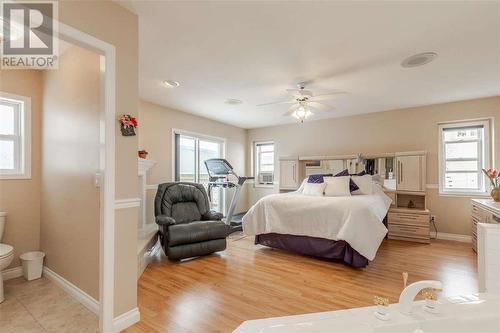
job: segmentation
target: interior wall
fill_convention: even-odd
[[[427,163],[428,207],[436,218],[437,225],[440,232],[471,235],[470,204],[470,197],[439,196],[438,191],[438,123],[442,122],[489,117],[494,117],[494,158],[496,167],[500,162],[499,125],[500,111],[500,97],[486,98],[397,110],[348,117],[328,119],[316,121],[307,121],[302,124],[293,124],[248,130],[247,174],[251,171],[250,154],[253,141],[274,139],[276,156],[321,155],[392,152],[420,150],[427,150]],[[249,206],[265,195],[278,192],[278,185],[271,189],[249,188],[248,192]],[[274,170],[279,178],[279,162]]]
[[[99,127],[101,104],[101,85],[100,58],[98,54],[78,47],[70,47],[59,59],[59,69],[44,71],[44,86],[42,136],[41,230],[41,248],[46,254],[45,265],[96,299],[99,299],[99,247],[100,225],[100,190],[94,185],[95,174],[99,169],[100,138]]]
[[[14,247],[14,259],[9,267],[15,267],[20,266],[19,255],[29,251],[39,250],[40,240],[40,128],[42,109],[42,96],[43,92],[42,75],[40,71],[32,70],[0,70],[0,91],[31,98],[31,125],[32,129],[31,138],[31,179],[0,179],[0,211],[7,212],[7,222],[4,237],[1,241]]]
[[[209,136],[213,136],[226,139],[226,152],[225,157],[231,164],[237,174],[241,176],[245,175],[246,139],[246,130],[240,128],[204,118],[176,110],[170,109],[154,104],[145,101],[141,101],[139,111],[139,147],[149,152],[148,159],[158,162],[149,172],[148,184],[156,184],[173,181],[172,171],[173,151],[172,133],[173,129],[183,130]],[[247,210],[246,189],[240,197],[236,210],[238,212]],[[229,192],[226,196],[226,208],[228,208],[233,192]],[[151,203],[156,191],[149,191],[147,200]]]
[[[138,75],[138,16],[113,1],[59,1],[59,20],[64,23],[113,45],[116,51],[116,109],[117,117],[125,113],[137,117],[139,100]],[[115,218],[115,272],[115,317],[137,307],[137,226],[139,213],[137,207],[130,207],[121,212],[117,212]],[[137,136],[129,137],[121,137],[118,121],[115,128],[116,138],[115,148],[116,164],[115,170],[116,182],[116,199],[129,199],[138,197],[137,155],[138,141]],[[126,272],[127,276],[120,275],[119,272]]]

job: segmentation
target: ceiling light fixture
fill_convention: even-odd
[[[177,81],[169,80],[165,80],[162,82],[164,86],[171,88],[179,87],[180,85],[181,84]]]
[[[224,103],[230,105],[235,105],[242,104],[243,102],[242,100],[230,98],[228,99],[226,99]]]
[[[432,61],[438,56],[438,54],[434,52],[424,52],[426,53],[421,53],[413,55],[409,57],[402,61],[401,66],[404,68],[409,68],[421,66],[431,62]]]
[[[313,114],[307,106],[308,105],[302,104],[292,113],[292,116],[297,119],[302,123],[309,117]]]

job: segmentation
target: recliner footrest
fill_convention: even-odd
[[[201,242],[218,239],[225,238],[227,234],[226,226],[223,222],[217,221],[198,221],[184,224],[171,225],[168,230],[168,246],[170,247]]]
[[[194,243],[168,247],[166,253],[169,259],[176,260],[206,255],[216,252],[226,250],[226,241],[225,237],[220,239],[216,239],[203,242]]]

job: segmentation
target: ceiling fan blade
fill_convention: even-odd
[[[331,111],[335,109],[333,106],[324,103],[313,101],[311,102],[308,103],[308,104],[310,108],[314,109],[314,111],[327,112]]]
[[[292,101],[286,100],[288,101],[282,101],[266,103],[255,105],[258,107],[274,105],[292,104],[294,104],[296,103],[296,101]]]
[[[332,92],[332,93],[316,95],[310,98],[309,97],[309,101],[314,101],[327,100],[335,98],[338,95],[348,94],[344,91],[340,91],[338,92]]]
[[[300,105],[301,104],[298,104],[291,106],[288,111],[283,114],[283,116],[288,116],[295,112],[298,108]]]

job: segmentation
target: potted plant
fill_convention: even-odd
[[[148,154],[149,153],[145,150],[141,150],[137,152],[139,153],[138,154],[139,158],[144,159],[146,159]]]
[[[499,202],[500,202],[500,175],[497,170],[491,169],[492,168],[488,169],[482,169],[483,171],[489,179],[491,183],[492,189],[490,194],[494,201]]]

